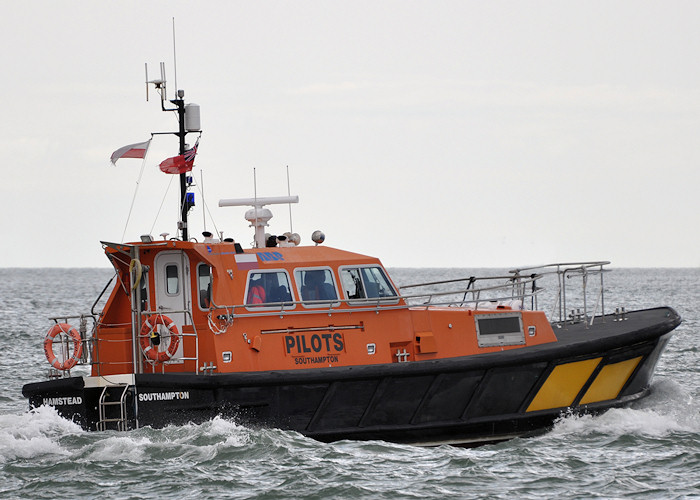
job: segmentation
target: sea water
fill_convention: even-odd
[[[199,425],[170,426],[157,430],[145,428],[127,432],[86,432],[45,407],[29,412],[20,388],[27,382],[43,380],[48,368],[41,345],[51,316],[87,312],[113,273],[106,269],[0,269],[1,355],[4,389],[0,395],[0,498],[94,498],[125,499],[148,498],[211,499],[363,498],[382,499],[417,498],[700,498],[700,269],[616,269],[605,276],[606,311],[622,305],[628,309],[671,305],[684,317],[659,363],[649,396],[627,408],[610,410],[600,416],[562,416],[548,433],[472,448],[445,446],[425,448],[378,441],[321,443],[290,431],[248,428],[231,419],[218,418]],[[499,270],[397,269],[389,271],[398,285],[485,273],[500,274]]]

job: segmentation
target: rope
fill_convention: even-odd
[[[124,243],[125,236],[133,209],[135,202],[136,197],[140,183],[143,174],[147,156],[149,150],[147,149],[143,159],[141,167],[138,178],[136,182],[136,187],[132,199],[124,229],[120,242]],[[153,137],[153,134],[150,136]]]
[[[215,230],[215,234],[220,235],[219,231],[214,218],[210,211],[207,203],[206,202],[203,191],[199,185],[196,186],[205,209],[207,213],[208,213]]]
[[[169,183],[166,189],[162,200],[158,210],[155,217],[153,224],[149,230],[149,234],[151,234],[157,222],[157,220],[161,211],[166,198],[173,180],[176,176],[171,174]]]
[[[228,311],[228,307],[224,307],[226,314],[227,319],[225,321],[222,328],[216,325],[213,319],[213,311],[210,312],[207,317],[208,321],[208,325],[211,332],[217,335],[220,334],[225,333],[229,327],[233,324],[233,320],[232,315],[230,315]]]

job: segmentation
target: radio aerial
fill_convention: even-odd
[[[146,80],[145,78],[146,88],[146,101],[150,100],[149,99],[149,84],[153,84],[155,88],[159,93],[161,97],[161,101],[164,102],[167,98],[166,80],[165,73],[165,66],[164,62],[160,62],[161,79],[148,80],[148,65],[149,64],[145,63],[145,72]]]

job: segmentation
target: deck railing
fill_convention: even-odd
[[[514,309],[522,309],[528,299],[539,293],[539,289],[535,285],[537,276],[524,279],[516,279],[512,276],[486,276],[482,277],[470,276],[471,277],[404,285],[399,288],[402,292],[401,296],[410,306],[435,306],[466,307],[474,309],[491,309],[499,307],[510,307]],[[413,293],[403,293],[410,289]],[[421,293],[420,289],[428,289]],[[482,282],[484,286],[479,286]]]
[[[592,324],[596,316],[605,316],[604,279],[604,274],[610,271],[603,266],[609,265],[610,261],[592,261],[588,262],[558,263],[532,267],[515,269],[510,271],[516,279],[529,279],[533,276],[537,276],[537,281],[545,281],[550,278],[556,278],[556,288],[548,294],[552,301],[549,313],[550,321],[556,321],[560,323],[585,321],[588,325]],[[532,308],[538,310],[539,306],[536,294],[533,298]],[[598,278],[598,285],[593,281],[589,283],[589,278]],[[568,281],[576,278],[580,279],[580,284]],[[591,307],[591,298],[594,299]]]
[[[480,310],[501,308],[538,310],[542,302],[551,303],[547,312],[550,321],[565,324],[569,322],[586,322],[591,325],[595,316],[604,315],[603,274],[609,270],[603,268],[610,262],[604,261],[549,264],[541,266],[514,269],[507,275],[460,278],[404,285],[400,287],[398,296],[356,299],[338,299],[318,301],[292,301],[258,304],[212,305],[209,328],[222,331],[237,318],[249,317],[286,316],[369,311],[376,312],[409,308],[450,307],[460,307]],[[595,276],[600,278],[600,287],[592,287],[588,279]],[[575,287],[568,280],[579,277],[581,282]],[[544,285],[553,278],[556,280],[554,288]]]
[[[515,279],[511,276],[455,279],[403,286],[400,291],[425,287],[433,289],[425,292],[404,293],[394,296],[373,298],[289,301],[259,304],[216,305],[212,301],[212,313],[210,317],[210,328],[216,333],[222,332],[238,318],[305,315],[368,312],[378,313],[393,310],[438,307],[462,307],[476,309],[490,309],[503,308],[522,309],[525,299],[540,292],[534,285],[534,279]],[[473,286],[480,281],[493,282],[505,279],[509,282],[480,287]],[[455,285],[466,282],[466,286],[445,289],[444,285]],[[528,286],[532,288],[532,292],[528,291]]]
[[[585,322],[587,326],[605,315],[604,278],[608,261],[559,263],[512,269],[508,275],[460,278],[405,285],[399,288],[399,295],[376,298],[290,301],[260,304],[212,305],[209,317],[209,329],[215,334],[224,332],[237,318],[306,315],[329,315],[352,312],[376,312],[414,308],[455,307],[477,310],[499,309],[518,309],[544,310],[550,321],[564,327],[568,324]],[[122,340],[101,339],[95,334],[97,326],[105,326],[95,314],[50,317],[56,323],[79,319],[79,329],[84,346],[80,365],[90,364],[97,365],[98,375],[100,371],[100,361],[97,357],[96,343],[105,342],[134,342],[132,337]],[[196,352],[194,357],[182,358],[195,361],[197,371],[207,371],[212,367],[199,367],[198,334],[190,311],[142,311],[140,315],[185,313],[195,332],[179,334],[195,337]],[[61,335],[60,343],[65,360],[68,354],[69,337]],[[545,282],[555,280],[555,287],[547,287]],[[68,371],[52,376],[70,376]],[[541,308],[542,303],[547,303],[548,309]],[[88,325],[91,321],[93,325],[88,334]],[[132,366],[133,360],[123,362]],[[129,324],[110,326],[128,326]]]
[[[97,317],[91,314],[83,314],[54,316],[49,318],[54,324],[65,323],[69,324],[75,320],[79,320],[77,329],[80,335],[82,344],[82,352],[76,366],[83,365],[88,365],[93,363],[92,355],[93,355],[93,334],[97,321]],[[68,359],[72,354],[68,351],[72,341],[68,335],[61,333],[53,339],[53,348],[55,352],[60,345],[61,359]],[[57,378],[70,376],[70,370],[61,371],[51,367],[49,370],[49,378]]]
[[[124,365],[125,370],[137,372],[134,368],[134,363],[132,359],[126,359],[122,361],[100,361],[99,356],[100,350],[98,346],[111,343],[129,344],[129,350],[133,350],[133,338],[131,334],[125,339],[112,339],[100,337],[97,333],[97,327],[122,327],[131,330],[131,323],[113,324],[107,324],[100,321],[99,316],[91,314],[82,314],[80,315],[71,315],[57,316],[48,318],[55,323],[68,323],[72,320],[79,320],[79,330],[82,343],[82,355],[76,366],[92,365],[96,367],[96,373],[100,377],[102,365]],[[199,346],[198,333],[191,312],[187,310],[167,311],[143,311],[140,316],[144,319],[154,314],[173,314],[184,313],[188,318],[193,332],[177,332],[184,342],[185,337],[194,337],[195,356],[179,356],[176,362],[195,361],[196,372],[211,370],[209,366],[199,366]],[[59,344],[63,359],[68,359],[71,355],[69,351],[71,340],[67,335],[61,334],[54,339],[54,349],[57,350]],[[49,374],[50,378],[70,377],[70,370],[61,371],[51,368]],[[160,363],[161,372],[165,372],[165,363]],[[151,370],[156,370],[154,365]],[[92,325],[88,328],[90,321]]]

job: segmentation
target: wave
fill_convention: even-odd
[[[54,408],[43,406],[30,412],[18,415],[0,415],[0,463],[19,458],[23,459],[38,458],[51,455],[70,455],[70,451],[61,444],[61,439],[67,436],[83,434],[83,430],[76,424],[60,417]]]
[[[700,434],[700,405],[694,399],[686,387],[672,380],[663,379],[653,384],[649,396],[630,407],[611,409],[599,415],[565,415],[556,421],[550,435],[556,437],[598,435],[603,434],[611,437],[632,436],[655,438],[664,438],[682,434]]]

